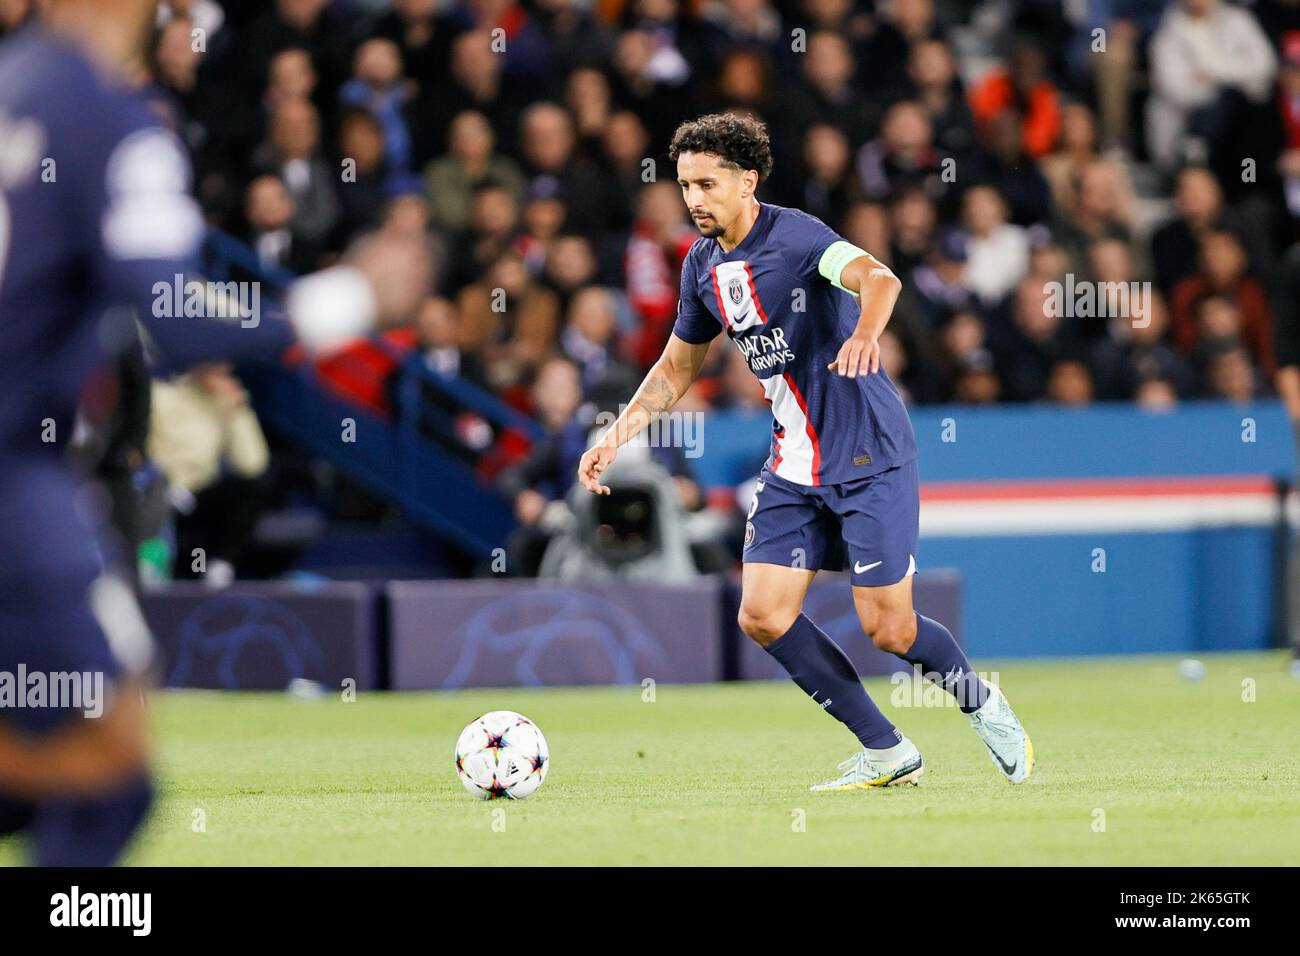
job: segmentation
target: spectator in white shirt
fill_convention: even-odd
[[[1177,0],[1168,9],[1152,39],[1150,48],[1152,91],[1147,110],[1147,132],[1151,153],[1161,166],[1170,170],[1183,161],[1206,161],[1211,146],[1191,128],[1197,115],[1212,122],[1212,112],[1221,108],[1220,99],[1225,92],[1235,92],[1258,104],[1268,97],[1277,68],[1277,57],[1271,44],[1251,12],[1220,0]]]
[[[1008,209],[1001,196],[990,186],[976,186],[968,189],[963,199],[963,223],[969,235],[964,281],[987,307],[1002,302],[1029,270],[1030,246],[1026,229],[1008,222]]]

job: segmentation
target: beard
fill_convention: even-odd
[[[698,220],[693,220],[702,237],[709,238],[715,238],[723,234],[725,231],[715,219],[709,219],[702,223]]]

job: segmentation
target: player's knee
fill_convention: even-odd
[[[99,770],[110,784],[146,776],[149,768],[149,741],[143,713],[143,704],[138,688],[131,687],[122,689],[120,698],[111,711],[97,720],[95,728],[98,746]]]
[[[91,793],[111,790],[149,776],[149,744],[139,689],[132,684],[121,688],[118,698],[112,707],[97,719],[81,721],[67,733],[56,733],[41,744],[60,768],[61,786],[72,792]]]
[[[138,778],[147,774],[149,770],[149,749],[146,735],[142,731],[122,734],[116,736],[102,754],[98,771],[106,783],[110,785]]]
[[[905,614],[883,614],[877,617],[874,629],[870,631],[873,644],[881,650],[893,654],[903,654],[910,650],[915,640],[917,629],[915,615],[909,612]]]
[[[793,614],[783,613],[780,609],[764,608],[752,608],[742,605],[738,617],[738,624],[743,633],[761,646],[767,646],[779,639],[788,631],[797,615],[797,611]]]

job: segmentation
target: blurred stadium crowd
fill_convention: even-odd
[[[433,371],[479,384],[558,434],[585,401],[627,397],[660,350],[675,317],[680,261],[695,237],[665,152],[676,123],[709,111],[748,111],[769,123],[777,166],[758,198],[807,210],[893,267],[906,289],[883,341],[885,366],[911,403],[1131,401],[1158,410],[1195,397],[1241,401],[1277,393],[1300,420],[1300,0],[525,0],[171,0],[162,4],[141,81],[193,155],[196,192],[212,226],[246,241],[263,267],[305,272],[330,263],[360,234],[376,227],[422,231],[438,263],[436,284],[406,340]],[[738,352],[721,339],[683,409],[762,408],[762,392]],[[236,381],[213,369],[155,403],[155,417],[233,415],[246,399]],[[1052,284],[1115,283],[1134,290],[1118,315],[1052,306]],[[533,522],[554,492],[528,495],[555,454],[505,478],[521,518]],[[194,431],[160,423],[153,444],[160,459]],[[265,455],[245,421],[238,456],[252,475]],[[31,0],[0,0],[0,21],[10,30],[30,12]],[[223,454],[209,441],[199,457]],[[493,307],[503,289],[510,309]]]

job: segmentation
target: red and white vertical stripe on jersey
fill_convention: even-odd
[[[809,418],[806,402],[788,372],[763,379],[764,394],[771,406],[774,416],[784,430],[784,442],[780,445],[773,469],[778,476],[801,485],[818,485],[821,460],[819,436]]]
[[[761,305],[747,261],[721,262],[711,269],[714,290],[723,319],[730,331],[736,333],[767,322],[767,316]]]
[[[747,262],[742,262],[748,286],[754,305],[763,324],[767,324],[768,318],[761,303],[753,277],[752,271],[749,267]]]
[[[778,471],[782,460],[781,442],[784,436],[784,428],[776,418],[774,413],[772,457],[773,459],[772,471]],[[771,400],[765,396],[765,401],[771,411],[772,407]],[[766,386],[764,383],[764,389],[766,393]]]
[[[789,372],[783,373],[783,377],[794,396],[802,414],[806,427],[806,433],[812,445],[812,464],[811,468],[812,484],[816,485],[820,483],[821,454],[819,437],[809,415],[806,402]]]

